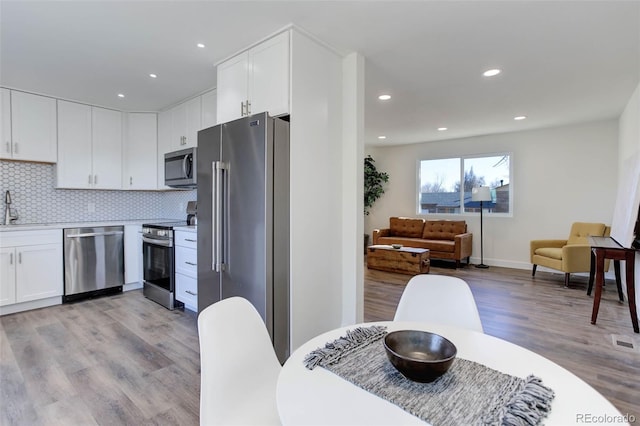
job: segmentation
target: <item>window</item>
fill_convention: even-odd
[[[481,203],[472,201],[471,192],[472,188],[478,186],[490,186],[492,194],[492,202],[483,202],[483,208],[490,213],[497,213],[510,214],[512,210],[512,198],[510,186],[511,177],[511,154],[505,153],[488,156],[481,156],[428,160],[422,160],[419,164],[419,173],[418,214],[459,214],[467,212],[479,212]]]

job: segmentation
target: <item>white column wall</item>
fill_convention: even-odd
[[[343,213],[341,236],[343,236],[343,302],[342,325],[347,325],[362,322],[364,317],[363,311],[364,291],[364,259],[363,236],[364,232],[363,203],[364,168],[362,159],[364,158],[364,77],[365,62],[363,56],[357,53],[352,53],[343,59],[343,115],[344,123],[343,130],[342,163],[343,185],[342,193]]]
[[[323,332],[340,326],[343,313],[342,306],[342,271],[343,267],[341,225],[343,219],[342,198],[343,183],[342,178],[342,58],[322,45],[298,31],[293,29],[291,41],[291,104],[290,143],[291,255],[291,345],[292,351],[311,338]]]

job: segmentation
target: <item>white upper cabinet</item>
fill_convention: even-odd
[[[93,183],[93,188],[108,189],[122,189],[122,144],[123,136],[122,127],[123,117],[121,112],[102,108],[92,107],[92,147],[93,151],[92,162],[94,178]]]
[[[92,152],[91,142],[92,130],[91,106],[82,104],[58,100],[58,162],[56,166],[56,180],[58,188],[92,188],[93,176],[91,160]]]
[[[201,96],[202,116],[201,125],[201,129],[208,128],[217,125],[217,92],[215,89],[205,93]]]
[[[224,123],[244,116],[248,94],[248,76],[249,72],[248,57],[248,52],[244,52],[218,65],[217,70],[217,123]]]
[[[0,154],[0,158],[12,158],[12,149],[11,126],[11,98],[9,89],[0,88],[0,106],[1,110],[0,125],[0,135],[1,139]]]
[[[58,100],[58,161],[56,168],[57,188],[68,188],[122,189],[122,112],[94,107],[77,103]]]
[[[12,90],[2,89],[2,129],[3,145],[0,151],[0,158],[28,161],[56,163],[57,159],[56,136],[56,99]],[[6,101],[9,96],[10,101]]]
[[[157,114],[153,113],[126,113],[126,133],[124,145],[124,166],[123,185],[124,189],[149,190],[154,189],[158,189],[157,182],[157,158],[158,133]]]
[[[168,152],[174,151],[171,143],[172,139],[172,110],[167,110],[158,114],[158,134],[157,157],[157,189],[172,189],[165,185],[164,174],[164,154]]]
[[[171,135],[171,140],[168,152],[197,146],[197,133],[201,128],[201,97],[196,97],[171,109],[172,125]]]
[[[289,113],[290,59],[290,53],[289,32],[287,31],[271,38],[236,56],[218,65],[217,70],[217,123],[223,123],[244,116],[267,111],[272,117]]]

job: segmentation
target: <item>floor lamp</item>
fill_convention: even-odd
[[[481,226],[480,230],[481,240],[481,263],[476,265],[475,264],[476,268],[481,268],[485,269],[490,266],[483,264],[483,202],[488,201],[492,201],[491,191],[489,187],[483,186],[472,188],[472,201],[480,201],[480,214]]]

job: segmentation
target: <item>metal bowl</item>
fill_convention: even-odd
[[[392,248],[397,249],[399,249],[403,247],[403,245],[401,244],[392,244]]]
[[[457,348],[451,341],[437,334],[423,331],[409,330],[401,330],[388,333],[383,340],[387,356],[393,366],[404,376],[413,381],[425,383],[431,382],[446,373],[452,364],[457,354]]]

